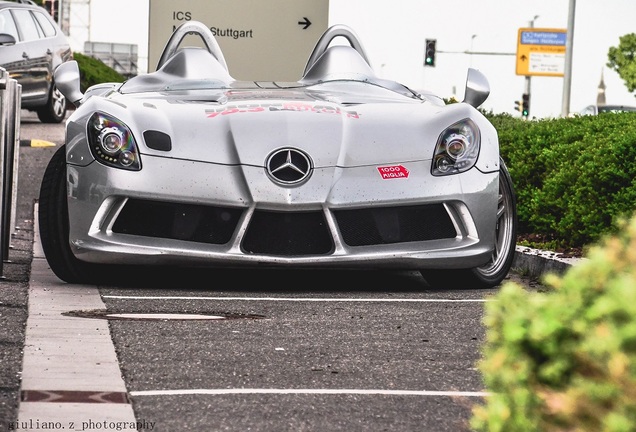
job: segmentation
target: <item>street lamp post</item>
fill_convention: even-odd
[[[473,49],[474,44],[474,40],[477,36],[477,34],[473,34],[471,37],[470,50],[470,66],[472,67]]]
[[[562,102],[562,116],[566,118],[569,114],[570,106],[570,99],[572,75],[573,42],[574,38],[575,12],[576,0],[569,0],[568,24],[567,33],[565,66]]]

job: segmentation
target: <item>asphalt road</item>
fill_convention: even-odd
[[[146,425],[145,430],[176,431],[467,431],[472,406],[480,401],[483,387],[477,367],[484,331],[481,324],[484,302],[498,290],[431,290],[416,272],[283,271],[225,271],[206,272],[152,273],[141,276],[147,282],[97,287],[109,313],[150,314],[205,314],[221,317],[217,320],[157,319],[109,319],[108,326],[136,419]],[[22,360],[34,231],[33,212],[44,167],[57,147],[20,147],[16,226],[8,263],[4,263],[0,298],[0,431],[8,430],[16,417],[21,385]],[[21,137],[26,144],[33,138],[61,145],[64,137],[63,125],[41,125],[32,114],[22,111]],[[513,273],[510,277],[532,289],[532,283]]]

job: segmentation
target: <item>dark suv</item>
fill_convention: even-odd
[[[0,67],[6,70],[22,87],[21,107],[36,112],[40,121],[47,123],[59,123],[66,117],[66,99],[57,89],[53,80],[53,72],[58,65],[72,58],[72,52],[67,38],[47,11],[29,0],[16,1],[0,1]]]

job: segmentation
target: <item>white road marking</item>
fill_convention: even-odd
[[[436,396],[459,397],[485,397],[490,396],[490,392],[474,391],[437,391],[415,390],[394,390],[372,389],[273,389],[251,388],[236,388],[234,389],[190,389],[160,390],[130,391],[129,394],[134,397],[141,396],[164,396],[187,395],[217,395],[240,394],[307,394],[330,395],[379,395],[402,396]]]
[[[278,297],[218,297],[196,296],[134,296],[112,295],[103,295],[102,298],[109,299],[132,300],[201,300],[224,301],[270,301],[274,302],[278,301],[283,302],[406,302],[424,303],[428,302],[435,303],[435,302],[442,303],[446,302],[453,303],[462,303],[487,302],[492,300],[486,299],[407,299],[403,298],[399,299],[393,298],[370,298],[366,299],[354,298],[300,298]]]

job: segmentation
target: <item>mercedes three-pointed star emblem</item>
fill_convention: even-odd
[[[309,177],[312,171],[312,165],[309,156],[300,150],[293,148],[283,148],[275,151],[268,156],[266,163],[266,170],[271,179],[277,183],[284,185],[295,185],[306,181]]]

